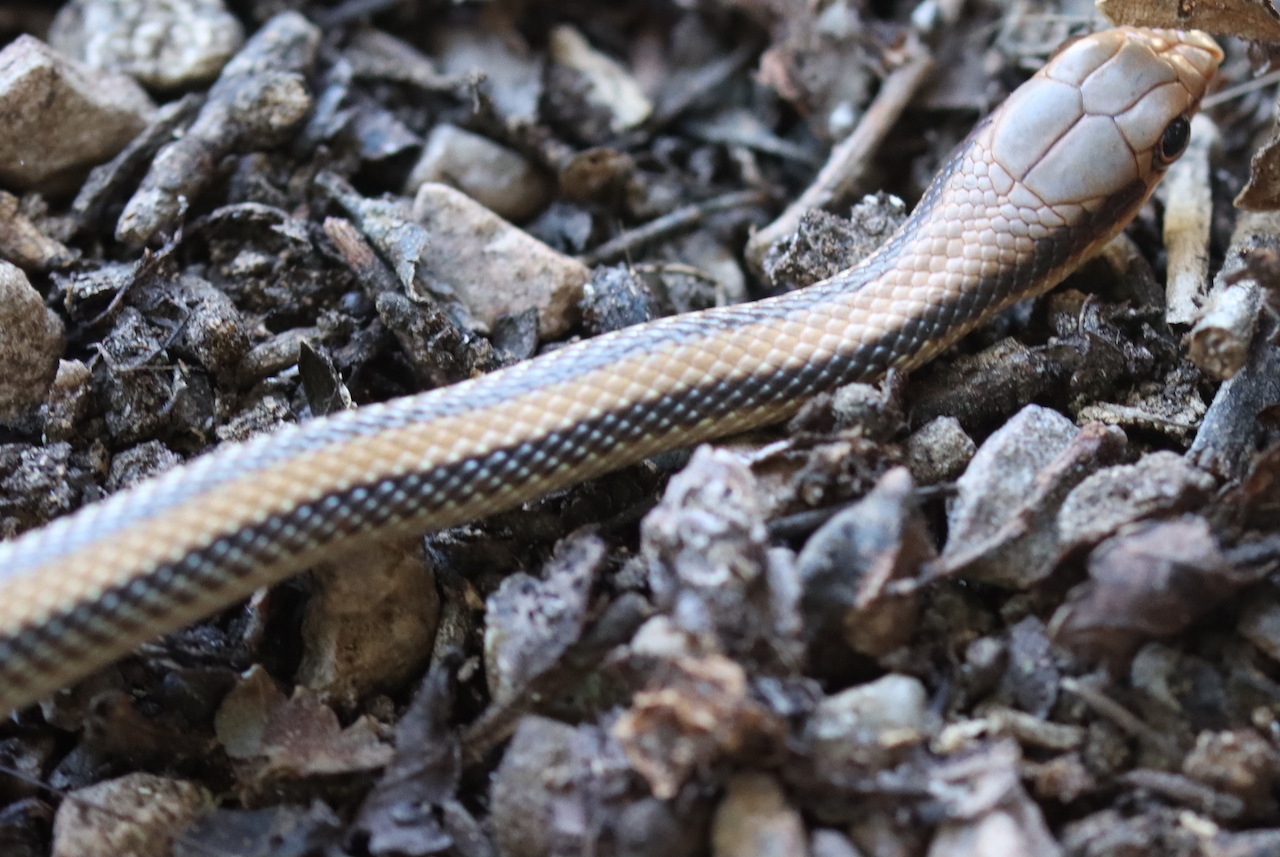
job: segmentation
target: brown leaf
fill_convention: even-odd
[[[363,773],[383,767],[393,758],[393,749],[379,739],[377,723],[365,715],[344,729],[334,711],[321,703],[312,692],[299,686],[287,700],[261,668],[253,667],[237,687],[230,692],[217,713],[215,729],[229,756],[236,761],[242,793],[253,796],[310,778]]]
[[[1090,580],[1073,591],[1071,600],[1056,612],[1049,629],[1056,642],[1084,656],[1124,661],[1147,639],[1177,635],[1235,591],[1255,579],[1255,575],[1233,568],[1222,554],[1206,520],[1194,515],[1171,521],[1145,524],[1101,543],[1090,555],[1088,563]]]
[[[1280,207],[1280,129],[1275,129],[1267,140],[1260,145],[1251,157],[1249,180],[1234,200],[1234,206],[1245,211],[1273,211]]]

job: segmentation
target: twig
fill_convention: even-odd
[[[759,231],[749,240],[746,250],[747,262],[758,272],[762,272],[762,261],[772,243],[796,231],[803,214],[812,209],[824,209],[840,200],[851,198],[864,181],[873,157],[888,133],[935,66],[933,57],[922,44],[916,43],[907,60],[885,79],[878,94],[863,116],[856,129],[833,149],[825,165],[805,192],[774,221]]]
[[[1184,156],[1171,166],[1165,179],[1164,241],[1168,256],[1166,291],[1166,321],[1170,324],[1191,324],[1198,313],[1198,302],[1208,286],[1210,228],[1213,212],[1210,184],[1210,161],[1213,150],[1220,145],[1220,135],[1216,126],[1206,115],[1200,114],[1192,121],[1190,142]]]
[[[1228,101],[1248,94],[1252,92],[1280,82],[1280,70],[1275,70],[1255,79],[1241,83],[1204,98],[1201,105],[1201,109],[1206,110]]]
[[[1223,267],[1215,278],[1213,288],[1190,335],[1189,358],[1202,370],[1219,379],[1230,379],[1244,364],[1257,322],[1260,303],[1259,286],[1266,284],[1263,278],[1255,269],[1255,260],[1269,256],[1262,243],[1273,242],[1280,216],[1274,213],[1242,212],[1234,230]]]
[[[683,207],[653,220],[637,228],[621,234],[578,258],[586,265],[606,264],[627,257],[646,245],[697,226],[711,213],[765,204],[770,198],[769,194],[760,190],[748,190],[728,193],[703,202]]]
[[[1189,358],[1205,373],[1222,380],[1233,377],[1244,364],[1256,325],[1261,304],[1260,290],[1253,281],[1246,280],[1214,291],[1189,336]]]
[[[1170,758],[1177,758],[1177,751],[1174,742],[1167,736],[1156,730],[1101,691],[1087,683],[1073,678],[1065,677],[1061,681],[1061,688],[1077,697],[1098,714],[1110,720],[1119,728]]]
[[[1258,427],[1257,416],[1263,409],[1280,401],[1280,349],[1269,341],[1273,325],[1265,322],[1254,337],[1245,365],[1230,379],[1221,385],[1186,456],[1191,463],[1226,480],[1233,480],[1241,477],[1251,458]]]

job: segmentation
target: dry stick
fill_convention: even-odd
[[[700,224],[707,215],[722,211],[765,204],[770,198],[766,192],[758,190],[746,190],[727,193],[704,202],[685,206],[651,221],[637,228],[621,234],[579,258],[586,266],[609,263],[626,257],[639,250],[643,246],[665,238],[675,233],[693,228]]]
[[[761,273],[764,256],[774,242],[794,232],[798,227],[802,216],[811,209],[823,209],[844,199],[849,199],[864,181],[872,160],[884,139],[934,67],[933,57],[924,46],[917,43],[907,60],[885,79],[878,94],[863,116],[856,129],[833,149],[825,165],[805,192],[774,221],[753,235],[746,248],[747,261],[757,273]]]
[[[1188,356],[1204,373],[1224,381],[1234,376],[1244,365],[1261,306],[1261,295],[1256,283],[1251,280],[1245,281],[1215,290],[1208,300],[1202,314],[1189,335]]]
[[[1258,284],[1249,274],[1248,257],[1256,249],[1258,241],[1272,239],[1280,225],[1280,216],[1273,212],[1241,212],[1231,239],[1224,265],[1215,278],[1213,287],[1198,320],[1189,335],[1189,357],[1203,372],[1220,379],[1230,379],[1244,365],[1256,325],[1261,301]]]
[[[1260,77],[1238,84],[1206,97],[1202,100],[1201,109],[1206,110],[1236,98],[1241,97],[1255,91],[1280,82],[1280,70],[1267,73]]]
[[[1190,142],[1184,156],[1170,167],[1164,182],[1166,204],[1164,220],[1164,240],[1168,256],[1168,272],[1166,284],[1166,322],[1173,326],[1191,324],[1199,313],[1199,305],[1208,286],[1210,228],[1213,214],[1210,184],[1210,162],[1212,150],[1220,146],[1220,135],[1216,126],[1206,115],[1200,114],[1192,121]]]
[[[1176,745],[1170,737],[1156,730],[1103,692],[1088,682],[1065,676],[1060,683],[1061,688],[1076,696],[1096,713],[1110,720],[1119,728],[1170,758],[1176,757]]]
[[[1250,463],[1258,430],[1257,418],[1261,411],[1280,402],[1280,348],[1270,343],[1270,335],[1275,329],[1266,316],[1249,350],[1246,363],[1234,376],[1221,385],[1203,420],[1186,458],[1190,463],[1227,481],[1241,478]]]

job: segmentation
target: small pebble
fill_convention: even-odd
[[[0,420],[15,420],[43,403],[56,375],[63,346],[63,325],[58,316],[46,307],[39,293],[32,287],[21,269],[7,262],[0,261]]]
[[[554,27],[549,36],[550,54],[556,63],[574,70],[584,77],[588,85],[587,97],[594,105],[608,110],[611,116],[611,131],[620,133],[637,126],[646,120],[653,111],[653,107],[640,85],[625,68],[610,57],[596,50],[579,31],[568,25]]]
[[[484,137],[447,124],[442,124],[435,127],[427,139],[422,155],[407,180],[405,190],[406,195],[414,195],[423,184],[431,182],[446,184],[456,188],[502,217],[515,222],[531,219],[547,205],[551,190],[548,180],[518,154]]]
[[[445,74],[466,75],[482,72],[496,110],[503,118],[536,122],[539,114],[539,104],[543,94],[543,63],[537,54],[530,49],[523,36],[514,27],[497,25],[488,20],[485,26],[462,28],[440,28],[434,35],[433,54]]]
[[[421,186],[414,203],[413,217],[432,237],[421,256],[422,274],[453,287],[472,314],[490,327],[502,316],[517,313],[531,307],[538,309],[539,333],[543,341],[563,336],[577,320],[578,305],[590,272],[579,261],[558,253],[502,219],[466,195],[446,185],[431,183]]]
[[[915,432],[907,441],[908,466],[917,484],[928,485],[955,479],[960,475],[973,457],[977,448],[974,442],[965,432],[957,419],[950,416],[942,416],[934,419]]]
[[[59,360],[56,376],[48,395],[48,412],[44,428],[45,437],[51,442],[71,440],[79,422],[88,411],[92,395],[92,375],[86,364],[79,360]]]
[[[919,679],[901,674],[889,674],[873,682],[852,687],[827,698],[820,703],[809,722],[808,731],[820,743],[862,743],[879,741],[894,733],[910,731],[922,734],[926,727],[926,711],[927,693]]]
[[[49,42],[56,50],[97,70],[129,75],[144,86],[157,90],[187,89],[212,81],[244,42],[244,32],[237,18],[229,13],[221,0],[72,0],[62,7],[49,29]]]
[[[7,118],[0,130],[0,182],[11,190],[35,190],[56,195],[74,190],[91,167],[109,160],[143,130],[156,108],[144,90],[132,78],[91,69],[62,55],[34,37],[23,35],[0,51],[0,114]]]
[[[789,804],[778,782],[766,773],[738,774],[729,782],[727,792],[715,813],[712,834],[712,852],[715,857],[790,857],[807,853],[807,844],[804,823],[799,812]]]

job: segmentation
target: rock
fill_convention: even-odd
[[[24,209],[23,202],[13,195],[0,190],[0,257],[26,270],[40,272],[67,267],[78,258],[78,252],[71,250],[55,239],[45,234]]]
[[[143,130],[156,108],[143,89],[129,77],[96,71],[65,57],[33,37],[23,35],[0,51],[0,114],[7,118],[0,131],[0,181],[11,190],[38,190],[45,193],[63,193],[73,190],[91,167],[109,160]]]
[[[798,810],[788,804],[786,797],[776,780],[767,774],[748,773],[735,776],[729,783],[726,795],[715,813],[712,832],[712,853],[718,857],[791,857],[808,853],[805,826]]]
[[[617,134],[638,126],[652,114],[654,108],[640,85],[624,67],[610,57],[596,50],[579,31],[567,24],[552,28],[548,38],[550,55],[556,63],[580,74],[586,84],[585,96],[590,103],[607,111],[610,116],[610,130]]]
[[[1065,499],[1058,515],[1058,528],[1065,550],[1097,544],[1127,524],[1146,518],[1172,517],[1183,512],[1196,510],[1208,501],[1216,487],[1216,480],[1209,474],[1196,468],[1181,455],[1168,450],[1161,450],[1146,455],[1135,464],[1124,464],[1102,469],[1081,482]]]
[[[31,285],[22,271],[9,263],[0,261],[0,421],[15,420],[43,403],[56,375],[63,346],[63,326],[59,317],[45,306],[40,295]]]
[[[912,435],[907,442],[908,465],[916,482],[922,485],[929,485],[954,479],[960,475],[973,457],[977,449],[975,443],[965,432],[958,420],[950,416],[940,416],[927,423]]]
[[[1000,528],[1033,491],[1037,476],[1079,435],[1079,429],[1066,417],[1054,411],[1037,406],[1027,406],[987,439],[957,483],[958,494],[948,507],[948,547],[989,533]]]
[[[117,779],[104,781],[69,793],[59,807],[54,819],[52,857],[164,857],[172,853],[174,840],[203,812],[212,799],[203,789],[188,781],[135,772]]]
[[[304,650],[297,674],[297,683],[318,693],[326,701],[347,707],[374,692],[396,690],[424,671],[430,660],[439,619],[440,603],[433,569],[410,544],[397,544],[393,538],[318,564],[313,571],[318,588],[307,603],[302,628]]]
[[[890,674],[869,683],[852,687],[824,699],[813,714],[807,730],[818,742],[847,743],[881,742],[889,739],[898,740],[896,733],[912,732],[922,736],[927,726],[927,693],[922,683],[914,677],[898,674]]]
[[[44,432],[47,440],[51,442],[71,440],[79,422],[89,410],[92,396],[92,375],[86,364],[79,360],[59,360],[56,375],[48,394],[48,413],[45,420]]]
[[[518,222],[532,218],[548,204],[551,189],[547,178],[517,153],[486,138],[446,123],[435,127],[427,139],[422,155],[407,180],[405,189],[406,195],[414,195],[424,183],[435,182],[452,186],[506,219]]]
[[[112,458],[105,488],[113,493],[136,485],[180,465],[183,458],[159,441],[151,440],[123,450]]]
[[[546,246],[454,188],[431,182],[420,187],[413,206],[413,217],[429,232],[431,240],[421,255],[422,274],[452,287],[473,315],[490,326],[501,316],[518,313],[531,307],[538,310],[540,339],[547,340],[563,336],[575,322],[589,270],[583,264]]]
[[[62,7],[48,31],[52,48],[97,70],[129,75],[144,86],[158,90],[187,89],[212,81],[244,42],[244,32],[237,18],[229,13],[221,0],[72,0]]]
[[[433,33],[432,53],[445,74],[462,76],[482,72],[495,108],[502,117],[512,120],[536,121],[543,92],[543,61],[530,47],[517,29],[488,20],[484,26],[452,28],[444,26]]]
[[[541,857],[553,853],[552,824],[556,807],[557,782],[573,782],[564,775],[572,772],[574,728],[550,719],[530,715],[522,718],[492,780],[491,801],[494,834],[500,853],[516,857]]]
[[[854,651],[878,658],[909,642],[915,630],[919,603],[917,595],[909,591],[893,593],[893,584],[916,577],[936,556],[928,525],[916,499],[916,487],[905,468],[893,468],[882,475],[875,488],[861,500],[830,518],[809,538],[796,561],[804,588],[802,604],[813,667],[820,672],[839,668],[834,662],[845,658],[843,647],[832,644],[838,636]]]
[[[957,494],[948,504],[948,539],[939,564],[949,573],[1013,589],[1024,589],[1049,576],[1063,555],[1056,519],[1067,494],[1094,472],[1123,458],[1128,440],[1120,429],[1094,423],[1079,429],[1063,415],[1039,406],[1029,404],[986,439],[956,482]]]

